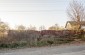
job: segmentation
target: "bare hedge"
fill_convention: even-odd
[[[66,42],[65,43],[75,40],[74,39],[82,38],[82,37],[85,32],[83,31],[69,30],[63,30],[59,31],[51,30],[44,30],[40,31],[28,30],[21,31],[13,30],[9,30],[8,33],[9,34],[5,37],[1,37],[0,40],[0,46],[3,44],[9,44],[10,45],[11,43],[13,47],[14,45],[12,44],[16,43],[17,43],[18,46],[19,44],[24,45],[22,44],[23,42],[25,46],[26,43],[27,45],[28,46],[38,46],[47,45],[58,44]],[[16,44],[15,45],[16,47]],[[8,46],[9,45],[7,45],[7,46]]]

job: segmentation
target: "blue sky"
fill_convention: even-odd
[[[29,25],[32,25],[37,27],[38,29],[38,27],[43,25],[47,28],[57,23],[59,26],[64,26],[67,20],[68,21],[69,20],[66,13],[66,9],[68,8],[69,2],[72,0],[0,0],[0,16],[1,20],[8,23],[12,28],[16,26],[16,25],[20,25],[21,24],[27,27],[29,27]],[[83,3],[85,2],[84,0],[80,0],[84,2]]]

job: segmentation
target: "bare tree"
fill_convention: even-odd
[[[25,30],[25,26],[21,25],[18,25],[17,28],[18,31],[23,30]]]
[[[48,28],[48,30],[59,30],[59,28],[58,24],[56,24]]]
[[[36,27],[31,25],[28,27],[28,30],[36,30]]]
[[[5,33],[6,35],[9,29],[10,29],[7,23],[3,22],[0,22],[0,37],[5,35]]]
[[[0,22],[0,31],[4,31],[2,32],[9,30],[10,29],[7,23],[3,22]]]
[[[72,21],[76,21],[78,23],[79,27],[80,30],[81,27],[81,21],[84,21],[85,19],[85,10],[83,4],[78,2],[79,1],[74,0],[76,1],[73,0],[70,4],[69,9],[68,7],[67,11],[68,19],[69,17]]]
[[[43,25],[39,27],[39,29],[40,31],[45,30],[45,26]]]

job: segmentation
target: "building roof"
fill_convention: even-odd
[[[67,21],[65,28],[66,28],[67,24],[70,23],[72,25],[77,25],[79,23],[75,21]],[[85,21],[81,21],[81,26],[85,26]]]

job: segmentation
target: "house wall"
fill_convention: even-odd
[[[81,26],[81,29],[85,31],[85,26]]]
[[[66,29],[70,30],[71,29],[73,28],[71,26],[70,23],[67,23]]]
[[[66,29],[69,30],[77,30],[79,27],[79,25],[72,25],[69,23],[67,23]]]

